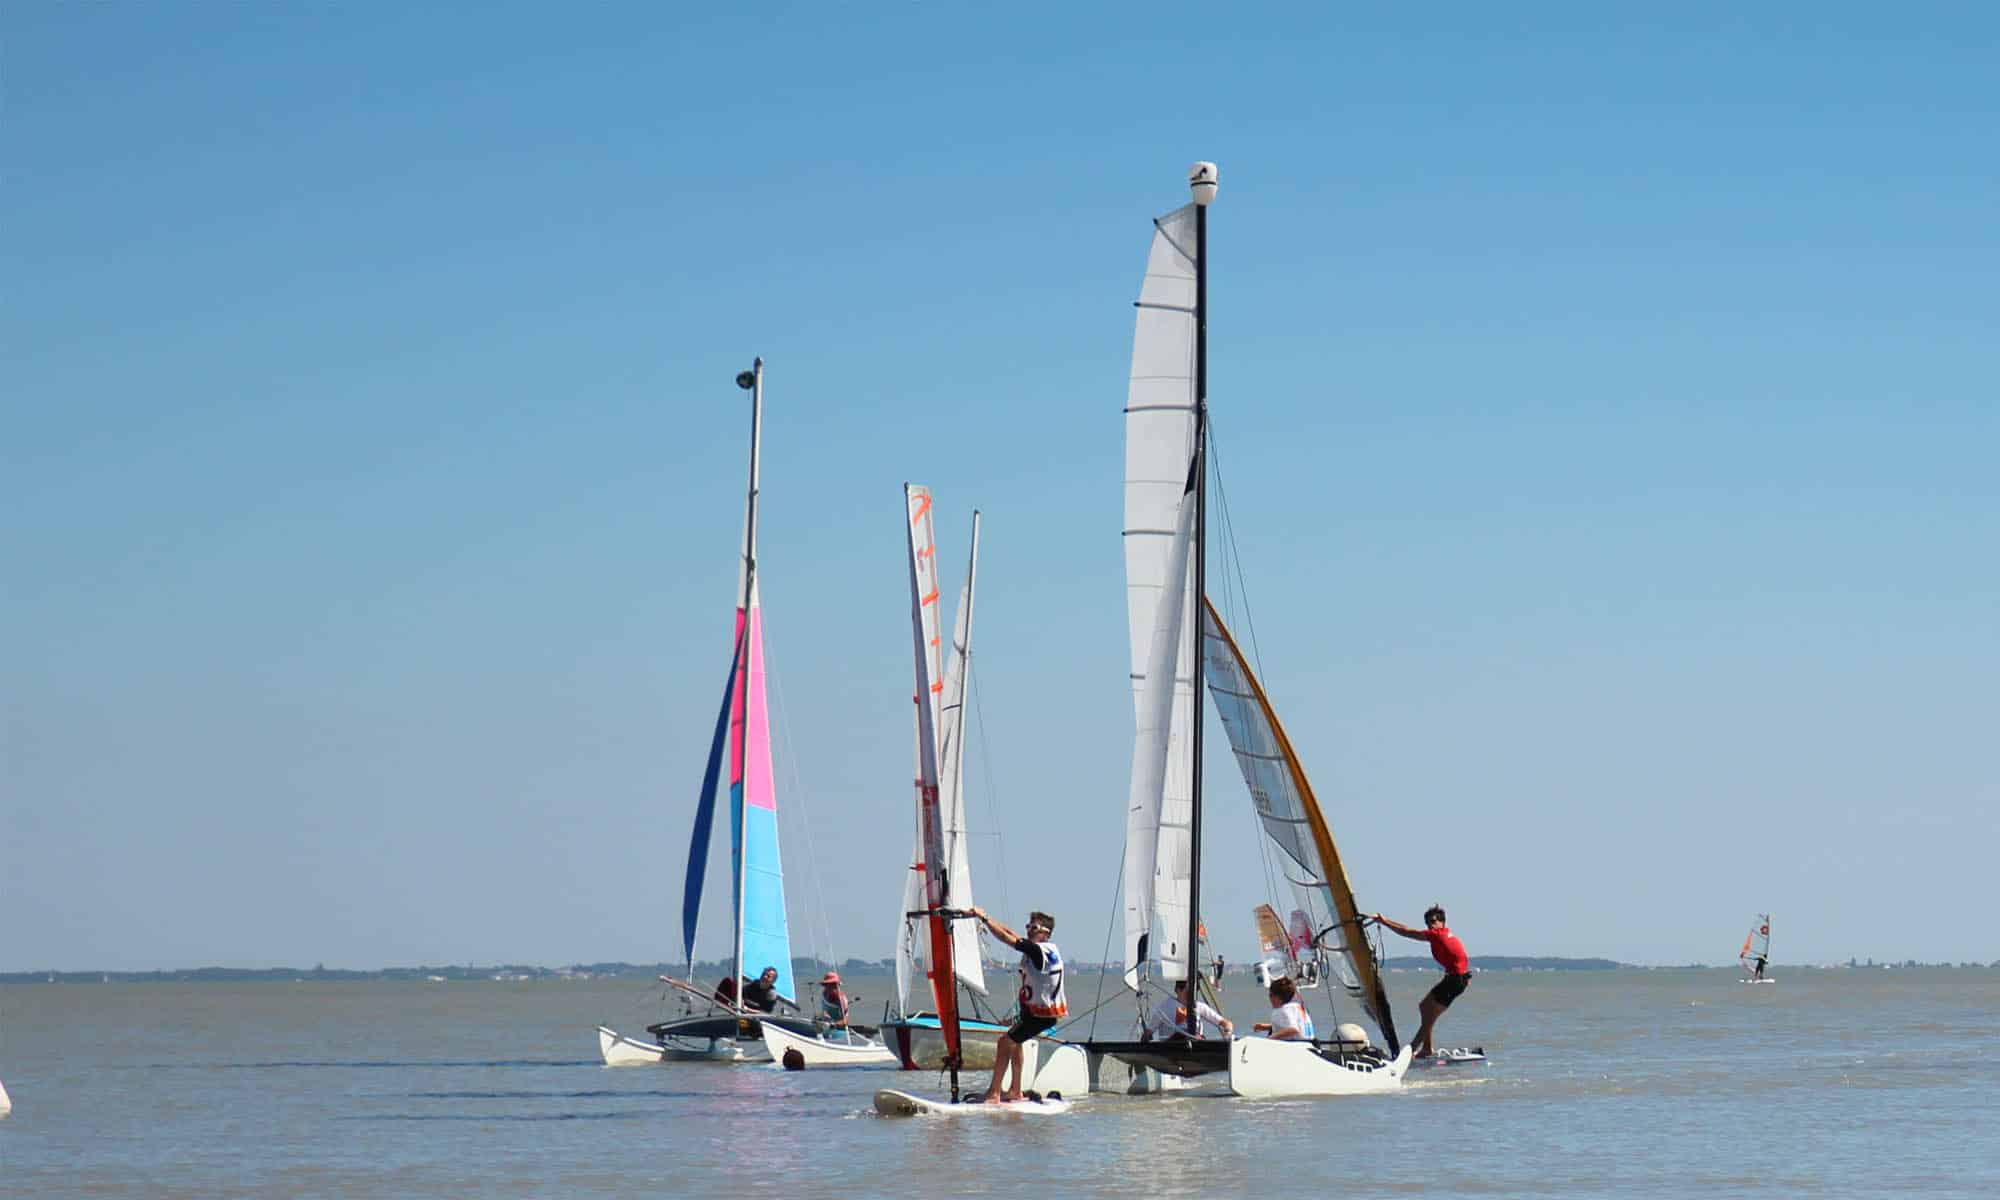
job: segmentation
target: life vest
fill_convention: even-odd
[[[1019,993],[1019,1002],[1023,1012],[1039,1017],[1064,1017],[1067,1013],[1066,996],[1063,980],[1064,970],[1060,954],[1054,943],[1046,941],[1038,944],[1043,957],[1043,967],[1035,967],[1030,956],[1023,952],[1019,970],[1022,983]]]

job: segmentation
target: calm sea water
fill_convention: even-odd
[[[868,1106],[875,1087],[932,1088],[930,1074],[683,1065],[608,1070],[597,1063],[593,1025],[637,1028],[654,1008],[634,981],[34,986],[0,987],[0,1071],[16,1109],[0,1126],[0,1195],[28,1197],[279,1197],[766,1195],[863,1197],[932,1194],[1034,1196],[1651,1196],[2000,1196],[2000,972],[1987,970],[1781,971],[1775,986],[1745,987],[1724,971],[1483,974],[1443,1023],[1443,1044],[1484,1044],[1488,1066],[1426,1072],[1398,1096],[1256,1104],[1224,1098],[1093,1097],[1065,1119],[907,1120],[878,1119]],[[1394,973],[1390,989],[1410,1015],[1429,975]],[[1249,981],[1231,980],[1231,1015],[1253,1018]],[[888,981],[867,980],[860,989],[877,1005]]]

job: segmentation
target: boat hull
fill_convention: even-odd
[[[897,1054],[882,1043],[852,1033],[848,1042],[830,1041],[822,1037],[802,1035],[766,1021],[762,1026],[762,1042],[771,1060],[783,1062],[788,1051],[797,1051],[806,1067],[863,1067],[892,1068],[899,1065]]]
[[[1405,1045],[1393,1060],[1381,1060],[1359,1055],[1323,1053],[1309,1043],[1261,1038],[1246,1038],[1233,1042],[1229,1062],[1229,1087],[1236,1096],[1258,1099],[1371,1094],[1399,1090],[1412,1058],[1411,1048]]]
[[[936,1070],[944,1069],[945,1049],[942,1032],[934,1018],[886,1022],[880,1026],[883,1042],[895,1053],[904,1070]],[[1004,1027],[984,1022],[963,1022],[961,1028],[961,1070],[991,1070],[994,1064],[998,1037],[1006,1031]]]

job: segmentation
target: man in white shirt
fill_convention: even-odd
[[[1175,983],[1174,995],[1163,998],[1148,1012],[1145,1024],[1145,1033],[1148,1040],[1162,1040],[1186,1034],[1188,1025],[1187,1005],[1189,992],[1187,980]],[[1233,1024],[1205,1002],[1196,1001],[1196,1012],[1200,1022],[1200,1037],[1206,1039],[1233,1036]]]

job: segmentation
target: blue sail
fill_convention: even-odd
[[[730,723],[731,706],[742,657],[743,640],[740,634],[732,658],[708,758],[697,808],[686,874],[683,909],[684,954],[691,971],[695,940],[722,758]]]

